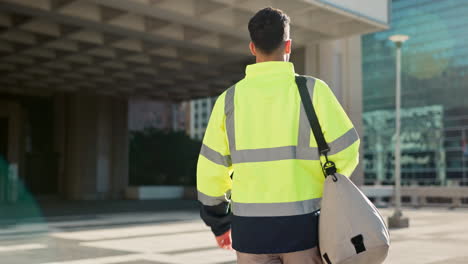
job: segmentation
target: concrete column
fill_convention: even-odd
[[[67,144],[65,156],[66,162],[66,169],[67,187],[65,191],[67,198],[78,200],[85,200],[96,199],[96,185],[95,183],[97,158],[96,160],[97,129],[96,125],[97,119],[97,104],[95,96],[83,94],[74,94],[69,96],[68,114],[66,127],[67,135]]]
[[[344,73],[343,100],[344,106],[352,121],[361,139],[359,164],[352,177],[355,184],[360,185],[364,185],[364,169],[363,165],[364,147],[364,141],[363,143],[364,134],[362,114],[363,113],[362,88],[362,62],[361,39],[360,35],[346,39],[345,44],[345,49],[344,66],[345,68],[343,72]]]
[[[291,62],[294,64],[295,72],[299,74],[304,75],[306,71],[305,70],[305,63],[306,59],[305,56],[306,48],[302,48],[304,47],[292,50],[291,54],[290,61]]]
[[[128,99],[116,98],[112,100],[112,127],[111,136],[112,140],[111,151],[112,163],[110,163],[111,168],[110,189],[110,198],[115,199],[123,198],[125,189],[128,185],[129,181],[129,142],[128,119]]]
[[[305,59],[304,64],[304,74],[313,76],[319,78],[320,72],[320,48],[318,44],[309,44],[309,45],[305,47],[304,56]]]
[[[58,194],[63,197],[66,197],[67,184],[66,171],[66,156],[65,156],[67,144],[67,113],[68,109],[66,100],[67,100],[66,94],[62,93],[60,94],[54,94],[54,150],[57,154],[58,152],[57,176]]]
[[[355,36],[349,38],[331,41],[323,42],[319,44],[312,44],[306,47],[305,54],[305,74],[314,76],[326,82],[330,87],[352,121],[361,139],[363,138],[362,119],[362,92],[361,41],[360,36]],[[352,177],[353,181],[358,185],[364,184],[364,178],[362,162],[363,152],[363,143],[361,143],[360,156],[360,162]]]
[[[63,152],[64,166],[64,174],[63,179],[65,183],[64,193],[67,198],[81,200],[86,200],[116,198],[122,198],[124,191],[128,184],[128,100],[78,93],[67,96],[66,117],[63,128],[65,140],[64,147],[60,148]]]
[[[9,163],[14,163],[18,164],[20,162],[21,156],[20,140],[22,133],[22,128],[21,123],[22,121],[21,108],[19,104],[13,101],[0,101],[0,117],[7,118],[8,122],[8,149],[6,158]]]
[[[17,172],[18,177],[24,179],[25,177],[25,170],[24,168],[26,160],[25,157],[25,150],[24,129],[25,131],[24,122],[24,112],[20,104],[14,101],[6,100],[0,100],[0,118],[7,118],[8,126],[7,136],[8,144],[7,150],[6,157],[4,157],[10,166],[16,166]],[[0,177],[0,202],[2,199],[2,185],[4,183]]]
[[[96,185],[97,196],[100,198],[105,198],[109,196],[110,186],[112,155],[112,140],[113,124],[112,99],[108,97],[100,96],[98,97],[97,120],[97,137],[96,152],[97,157],[96,172]]]

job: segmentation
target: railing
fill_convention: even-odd
[[[468,207],[468,187],[452,187],[430,186],[402,186],[401,190],[402,200],[402,204],[406,206],[418,207],[427,206],[443,206],[452,208],[459,207]],[[393,205],[394,201],[394,187],[389,185],[383,185],[381,186],[375,185],[373,186],[362,186],[361,189],[377,206],[382,207]]]
[[[463,179],[445,179],[445,181],[441,181],[437,179],[401,179],[401,186],[427,186],[450,187],[468,187],[468,178]],[[374,179],[365,179],[364,182],[366,186],[381,186],[379,185],[388,186],[393,186],[395,181],[391,180],[383,180],[379,183]]]

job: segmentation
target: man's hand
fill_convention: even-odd
[[[219,247],[224,249],[231,250],[232,250],[231,235],[231,230],[229,230],[223,234],[219,236],[216,236],[216,240],[218,244]]]

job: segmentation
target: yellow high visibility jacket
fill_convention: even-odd
[[[203,204],[202,217],[217,236],[232,228],[233,246],[238,251],[249,253],[282,253],[306,249],[316,246],[316,240],[309,237],[316,236],[316,230],[310,226],[317,222],[317,211],[320,207],[324,178],[320,163],[317,145],[302,105],[295,79],[294,67],[292,63],[275,61],[252,64],[246,67],[246,77],[221,94],[215,104],[204,136],[197,167],[197,185],[199,201]],[[339,173],[349,177],[358,163],[359,137],[350,120],[326,83],[318,79],[307,76],[307,84],[325,139],[330,147],[329,159],[335,163]],[[290,240],[283,243],[277,241],[272,245],[270,240]],[[277,230],[287,227],[287,231]],[[265,233],[274,232],[266,237]]]

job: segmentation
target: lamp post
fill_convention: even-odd
[[[388,218],[389,228],[403,228],[409,226],[409,219],[404,217],[401,210],[401,165],[400,158],[401,154],[400,147],[400,130],[401,122],[400,117],[401,95],[401,48],[403,43],[409,39],[409,37],[405,35],[394,35],[388,38],[395,44],[397,49],[396,66],[396,101],[395,118],[396,124],[395,141],[395,171],[394,175],[395,181],[395,210],[393,215]]]

